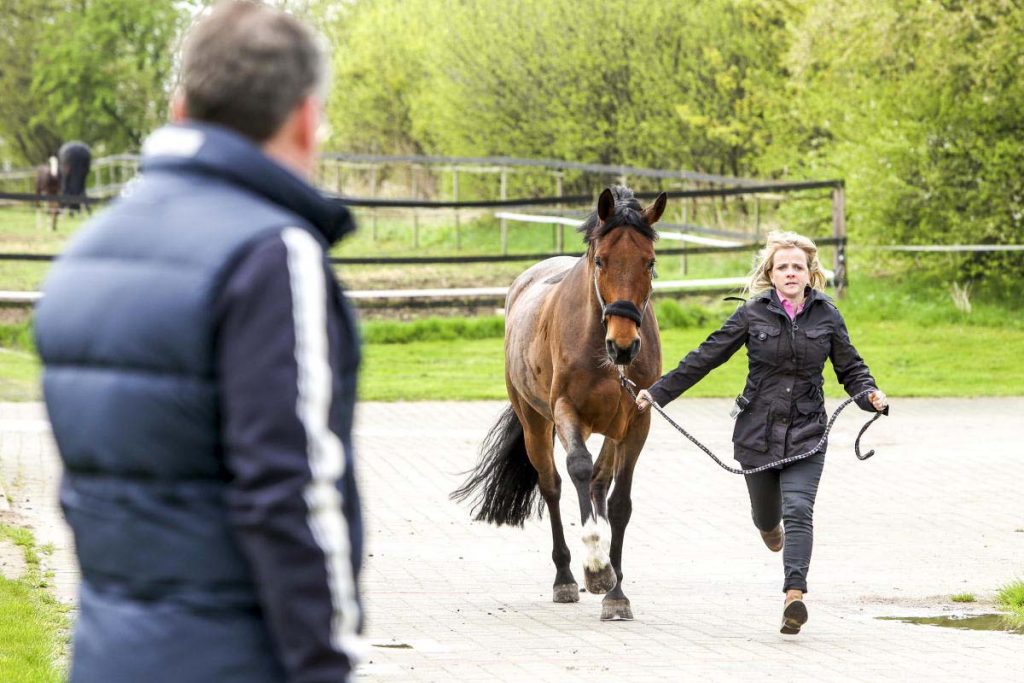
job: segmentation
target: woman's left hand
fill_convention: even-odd
[[[880,390],[876,390],[867,397],[876,411],[881,412],[885,410],[888,405],[886,394]]]

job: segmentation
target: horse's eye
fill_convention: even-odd
[[[595,257],[594,261],[595,265],[599,268],[603,268],[604,264],[603,260],[599,257]]]

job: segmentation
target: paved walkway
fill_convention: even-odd
[[[658,418],[638,469],[625,554],[626,590],[637,618],[634,622],[601,623],[599,597],[586,594],[573,606],[551,603],[550,533],[547,520],[531,520],[522,531],[470,523],[467,510],[448,501],[447,494],[475,460],[478,443],[503,406],[499,402],[362,404],[358,418],[357,437],[368,526],[368,558],[363,582],[368,613],[369,660],[361,669],[363,679],[375,681],[851,680],[1021,680],[1024,669],[1024,635],[956,630],[881,620],[877,617],[987,613],[995,588],[1024,574],[1024,455],[1020,443],[1024,398],[967,400],[896,400],[892,417],[877,422],[864,439],[879,455],[863,464],[854,458],[851,447],[863,415],[849,409],[838,422],[818,499],[808,625],[795,639],[776,632],[782,603],[780,558],[765,549],[750,522],[745,488],[739,478],[721,470]],[[68,537],[54,500],[59,466],[42,409],[36,404],[0,404],[0,471],[14,510],[0,515],[33,526],[40,543],[52,543],[57,595],[72,602],[76,578]],[[728,452],[728,401],[683,399],[670,405],[670,413],[719,452]],[[567,529],[577,578],[582,551],[577,524]],[[574,520],[578,509],[571,487],[565,486],[564,517]],[[948,596],[966,592],[977,594],[980,603],[957,606]]]

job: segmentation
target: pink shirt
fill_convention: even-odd
[[[788,316],[792,320],[801,312],[804,306],[803,301],[794,308],[793,304],[787,299],[779,295],[784,310]]]

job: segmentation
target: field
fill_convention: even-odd
[[[840,304],[855,342],[882,386],[894,396],[1019,396],[1024,385],[1024,325],[1017,301],[973,300],[969,314],[958,308],[946,283],[889,274],[892,262],[878,262],[871,251],[852,245],[849,250],[851,288]],[[423,318],[431,313],[384,309],[363,312],[363,336],[367,343],[359,393],[365,400],[503,399],[502,319],[493,315],[464,319]],[[488,216],[462,218],[457,249],[452,213],[419,219],[418,250],[413,249],[411,224],[396,217],[378,218],[375,240],[371,215],[361,215],[361,231],[334,249],[335,256],[491,254],[499,252],[498,223]],[[390,287],[507,285],[528,263],[413,266],[339,266],[338,275],[351,290]],[[671,368],[723,320],[736,304],[717,295],[676,299],[660,296],[655,302],[663,332],[664,368]],[[38,364],[34,356],[25,312],[0,309],[0,400],[38,400]],[[56,235],[36,224],[32,210],[4,209],[0,211],[0,253],[58,253],[81,220],[63,220]],[[685,277],[739,276],[750,266],[750,253],[689,256],[685,262]],[[693,396],[733,396],[741,385],[745,369],[744,354],[740,354],[689,392]],[[0,289],[35,290],[42,283],[48,264],[0,262]],[[534,253],[552,250],[551,226],[510,226],[508,248],[511,253]],[[684,259],[665,255],[658,263],[660,278],[684,278]],[[574,232],[566,230],[567,251],[580,249]],[[828,394],[839,397],[841,390],[826,371]],[[823,250],[822,261],[830,263],[829,250]],[[412,315],[420,320],[403,322]]]

